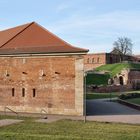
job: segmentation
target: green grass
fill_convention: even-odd
[[[35,118],[31,117],[26,117],[22,116],[10,115],[12,116],[4,115],[0,115],[0,120],[5,119],[17,119],[24,120],[28,121],[37,119],[37,117],[33,117]]]
[[[87,74],[86,81],[87,85],[93,85],[91,84],[98,85],[107,85],[108,84],[108,80],[110,77],[110,75],[108,74],[97,74],[89,73],[91,74]]]
[[[129,99],[125,100],[128,101],[128,102],[140,105],[140,98],[131,98],[133,99]]]
[[[95,71],[106,71],[109,73],[107,74],[97,74],[91,73],[87,74],[87,77],[86,81],[87,85],[93,85],[91,84],[98,85],[106,85],[108,84],[108,80],[109,78],[114,76],[118,73],[119,73],[125,68],[135,68],[140,69],[140,64],[128,63],[117,63],[115,64],[109,64],[101,66],[95,69]]]
[[[110,98],[110,93],[90,93],[90,92],[86,94],[86,99],[90,99],[88,100],[93,99],[97,99]],[[121,95],[122,94],[127,94],[136,93],[140,94],[140,91],[128,91],[124,92],[120,92],[122,93],[118,92],[112,92],[111,94],[111,98],[117,97]]]
[[[115,123],[107,123],[89,122],[85,123],[82,121],[76,121],[64,120],[48,124],[44,123],[35,122],[31,120],[30,121],[25,120],[25,121],[18,124],[11,125],[2,127],[0,127],[0,140],[126,140],[139,140],[140,138],[140,126],[136,125],[119,124]]]
[[[118,63],[114,64],[109,64],[101,66],[97,68],[96,67],[96,71],[108,71],[112,77],[113,76],[116,75],[116,74],[121,72],[122,69],[127,68],[133,68],[140,69],[140,64],[128,63]]]
[[[86,94],[86,99],[90,100],[91,99],[97,99],[110,98],[110,93],[93,93],[89,94]],[[111,93],[111,98],[118,97],[119,95],[119,93]]]

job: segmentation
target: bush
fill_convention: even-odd
[[[125,99],[138,98],[140,97],[140,94],[138,93],[126,93],[128,94],[123,94],[119,95],[119,98],[125,100]]]
[[[108,74],[99,74],[89,73],[88,75],[87,73],[86,81],[87,85],[97,85],[95,86],[103,85],[107,85],[108,84],[108,80],[110,77],[110,75]]]

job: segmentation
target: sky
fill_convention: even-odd
[[[117,40],[118,37],[127,37],[131,39],[133,43],[133,54],[140,54],[140,0],[0,0],[0,30],[31,22],[34,21],[40,24],[64,40],[71,44],[75,46],[89,49],[91,53],[106,52],[110,52],[113,47],[113,42]]]

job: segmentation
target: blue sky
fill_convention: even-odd
[[[52,32],[71,44],[75,46],[82,47],[90,49],[90,52],[107,52],[111,51],[113,42],[119,37],[125,36],[131,38],[134,44],[133,49],[133,53],[140,54],[140,0],[0,0],[0,30],[26,23],[34,21],[38,22],[40,24]]]

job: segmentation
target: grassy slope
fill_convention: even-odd
[[[129,103],[139,104],[140,106],[140,98],[135,98],[131,99],[127,99],[126,101],[131,102]]]
[[[26,120],[26,121],[21,123],[3,127],[0,127],[0,140],[125,140],[123,139],[130,140],[139,140],[140,138],[140,126],[136,125],[117,124],[109,123],[107,123],[87,122],[86,124],[82,121],[74,121],[64,120],[52,123],[47,124],[45,123],[40,123],[34,122],[30,120]]]
[[[87,85],[95,84],[96,85],[107,85],[108,81],[108,80],[110,77],[110,75],[106,74],[107,75],[93,74],[88,74],[86,78],[87,78]]]
[[[110,75],[113,76],[120,72],[121,72],[122,69],[127,68],[139,68],[140,70],[140,64],[128,63],[117,63],[115,64],[109,64],[101,66],[97,68],[96,67],[96,71],[109,71]]]
[[[97,99],[110,98],[111,97],[112,98],[120,96],[119,95],[119,93],[110,93],[112,94],[108,93],[92,93],[90,94],[86,94],[86,99],[90,100],[91,99]]]
[[[128,91],[130,92],[126,91],[128,92],[120,92],[122,93],[118,92],[112,92],[110,96],[110,93],[99,93],[87,92],[86,97],[86,99],[90,100],[91,99],[97,99],[110,98],[111,95],[111,98],[118,97],[122,94],[125,94],[123,95],[127,94],[136,93],[140,94],[140,91]],[[126,99],[129,100],[130,100],[136,103],[139,103],[140,105],[140,98],[135,98],[131,99]]]
[[[120,73],[122,69],[127,68],[139,68],[140,70],[140,64],[128,63],[117,63],[115,64],[109,64],[101,66],[97,68],[96,67],[96,71],[107,71],[110,73],[108,74],[103,75],[95,74],[88,74],[87,77],[87,85],[95,84],[96,85],[107,85],[108,83],[108,79],[113,76],[117,74],[118,73]]]

